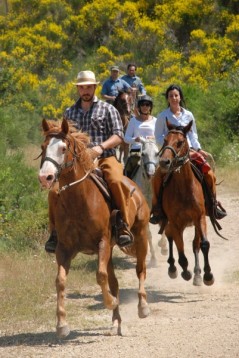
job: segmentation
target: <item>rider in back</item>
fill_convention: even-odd
[[[146,91],[144,86],[141,80],[137,75],[136,77],[137,66],[134,64],[128,64],[127,69],[127,74],[122,76],[121,79],[122,79],[127,82],[130,86],[142,96],[146,95]]]
[[[168,129],[166,123],[166,118],[171,125],[180,126],[186,126],[192,119],[193,123],[191,130],[187,135],[190,148],[190,157],[192,161],[201,161],[200,171],[201,170],[205,181],[211,193],[211,200],[213,208],[206,208],[213,210],[216,219],[221,219],[227,215],[220,203],[216,199],[216,180],[214,172],[206,161],[208,153],[202,150],[198,138],[195,120],[193,114],[184,108],[185,104],[182,89],[176,85],[170,85],[166,91],[165,96],[169,107],[158,115],[155,128],[155,134],[156,142],[162,146],[164,142],[164,138],[168,132]],[[159,166],[152,181],[153,192],[151,216],[150,221],[153,224],[157,224],[165,217],[159,204],[159,197],[161,190],[164,177]]]
[[[97,84],[94,73],[90,71],[82,71],[78,73],[77,80],[75,84],[80,98],[76,102],[76,103],[67,109],[64,116],[67,120],[73,121],[78,129],[89,134],[91,139],[91,147],[96,157],[99,157],[99,166],[108,185],[110,191],[112,195],[115,206],[120,211],[121,217],[119,221],[118,234],[115,242],[122,248],[133,243],[133,236],[129,229],[129,213],[130,189],[123,179],[123,169],[122,164],[117,161],[115,154],[115,147],[119,145],[123,140],[124,136],[122,122],[118,111],[110,104],[98,99],[95,94]],[[49,239],[46,243],[45,248],[47,252],[55,252],[57,241],[57,236],[54,230],[54,223],[50,223],[52,231]]]
[[[112,66],[111,69],[111,73],[110,78],[106,80],[103,84],[101,94],[102,96],[108,103],[113,104],[115,100],[119,93],[120,92],[128,92],[128,93],[132,92],[132,88],[131,87],[127,82],[120,78],[119,77],[119,67],[117,66]]]

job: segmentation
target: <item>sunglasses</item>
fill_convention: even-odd
[[[151,103],[147,102],[144,102],[140,103],[140,106],[147,106],[147,107],[151,106]]]

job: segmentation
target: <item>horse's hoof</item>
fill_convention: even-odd
[[[163,256],[167,256],[168,254],[168,249],[166,248],[161,247],[161,253]]]
[[[109,333],[110,336],[122,336],[121,327],[119,326],[112,326]]]
[[[58,327],[56,328],[57,336],[59,339],[63,339],[67,337],[70,333],[70,330],[68,326],[69,325],[65,325],[65,326]]]
[[[150,310],[148,304],[144,305],[143,307],[139,305],[138,306],[138,317],[142,319],[142,318],[146,318],[150,313]]]
[[[181,274],[182,278],[187,281],[189,281],[192,277],[192,273],[189,271],[183,271]]]
[[[171,279],[176,279],[178,275],[178,272],[176,267],[175,270],[170,270],[170,267],[168,270],[168,274]]]
[[[157,268],[158,264],[157,266],[157,259],[155,258],[151,258],[148,264],[148,268]]]
[[[205,273],[203,280],[204,284],[208,286],[209,286],[213,285],[215,281],[214,278],[213,274],[208,274],[206,275]]]
[[[193,281],[193,285],[196,286],[201,286],[202,284],[202,279],[201,275],[195,275]]]

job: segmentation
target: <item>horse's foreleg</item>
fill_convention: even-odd
[[[137,258],[136,271],[137,276],[139,280],[139,285],[138,296],[139,300],[138,305],[138,314],[139,318],[144,318],[148,316],[150,312],[147,301],[147,297],[144,285],[146,277],[146,260],[148,244],[147,230],[143,229],[145,230],[142,230],[140,235],[138,236],[139,238],[135,244],[136,246],[136,254]]]
[[[66,278],[69,271],[71,259],[70,257],[64,257],[57,248],[56,257],[58,264],[58,271],[56,279],[57,302],[57,327],[56,325],[57,336],[60,338],[65,338],[70,332],[70,330],[66,321],[66,313],[64,305],[65,292]]]
[[[165,232],[163,232],[159,241],[158,240],[158,245],[161,249],[161,254],[163,255],[167,255],[168,253],[168,242],[166,237]]]
[[[118,281],[116,277],[113,265],[112,258],[112,253],[108,264],[108,269],[109,285],[110,291],[114,297],[116,297],[119,302],[119,290]],[[112,322],[112,328],[110,334],[113,335],[121,335],[121,317],[119,311],[119,303],[116,308],[113,309]]]
[[[96,274],[97,283],[100,285],[102,292],[104,304],[107,309],[111,309],[111,310],[115,309],[118,305],[118,300],[117,295],[115,298],[109,291],[109,280],[107,271],[108,265],[111,255],[111,250],[109,242],[106,240],[102,239],[100,242],[99,246],[98,261],[98,270]]]
[[[203,281],[205,285],[212,285],[214,282],[214,277],[212,273],[211,272],[211,268],[209,264],[208,253],[209,253],[210,245],[209,241],[204,237],[203,237],[201,241],[201,248],[204,258],[204,272]]]
[[[148,234],[148,240],[150,251],[151,257],[149,262],[148,267],[155,267],[153,268],[157,267],[157,261],[154,248],[152,239],[152,235],[148,224],[147,232],[148,230],[147,236]]]
[[[167,261],[169,265],[168,274],[171,279],[173,279],[177,278],[178,274],[177,269],[175,265],[175,260],[173,254],[173,241],[172,237],[168,237],[169,249],[169,256]]]
[[[187,281],[191,279],[192,278],[192,274],[188,269],[188,261],[185,255],[184,251],[183,232],[177,228],[175,227],[171,227],[172,236],[175,244],[176,245],[179,257],[178,262],[180,266],[181,266],[183,270],[181,274],[182,278]],[[166,236],[167,234],[167,226],[166,228]]]
[[[200,235],[197,229],[195,227],[195,236],[193,242],[193,251],[195,259],[194,274],[193,285],[198,286],[200,286],[202,283],[201,270],[199,262],[200,241]]]

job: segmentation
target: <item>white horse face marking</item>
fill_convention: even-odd
[[[67,148],[66,144],[61,140],[63,139],[55,138],[51,138],[48,145],[46,149],[46,153],[45,158],[50,158],[56,163],[60,166],[64,163],[65,153]],[[51,161],[45,160],[43,163],[42,167],[40,169],[38,178],[42,186],[46,188],[50,188],[57,175],[58,169]]]
[[[144,141],[146,142],[142,143],[143,148],[142,151],[142,158],[146,173],[149,177],[152,177],[155,173],[157,165],[158,167],[159,159],[159,155],[158,157],[159,151],[157,145],[152,141]]]

